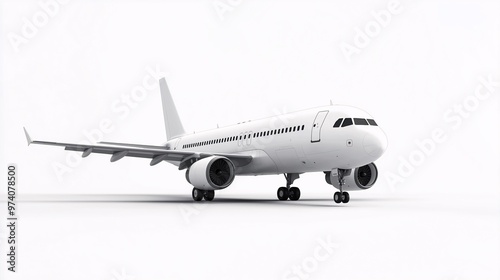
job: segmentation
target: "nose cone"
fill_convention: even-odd
[[[367,153],[371,156],[375,157],[375,159],[379,158],[385,151],[387,148],[388,143],[387,138],[384,132],[380,129],[374,129],[374,130],[367,133],[364,138],[363,143],[364,148]]]

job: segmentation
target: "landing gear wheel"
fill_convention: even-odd
[[[283,201],[288,199],[293,200],[298,200],[300,197],[300,191],[299,189],[295,187],[291,187],[294,181],[300,177],[298,173],[285,173],[284,176],[286,180],[286,187],[281,187],[279,188],[277,193],[278,199]]]
[[[348,192],[343,192],[342,204],[343,203],[348,203],[350,199],[350,196]]]
[[[335,203],[341,203],[342,201],[342,196],[340,192],[335,192],[333,198]]]
[[[290,200],[297,201],[295,200],[299,200],[301,193],[299,188],[295,187],[291,187],[289,190],[289,196]]]
[[[204,199],[207,201],[212,201],[214,198],[215,194],[214,190],[207,190],[209,191],[205,191],[204,195]]]
[[[287,200],[289,196],[289,192],[287,188],[285,187],[280,187],[277,192],[278,199],[282,201]]]
[[[199,189],[193,188],[192,192],[192,196],[193,200],[197,201],[201,201],[203,199],[204,195],[204,191]]]
[[[340,191],[334,193],[334,202],[337,203],[348,203],[350,199],[350,197],[348,193],[343,191],[343,186],[345,183],[344,176],[348,176],[352,170],[348,169],[337,169],[339,187],[338,187]],[[335,170],[330,171],[334,173]]]

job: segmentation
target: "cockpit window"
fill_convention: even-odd
[[[333,126],[334,128],[339,127],[340,127],[340,126],[342,122],[343,118],[339,118],[335,123]]]
[[[367,120],[370,125],[374,126],[378,126],[376,122],[372,119],[369,119]]]
[[[360,118],[354,118],[354,123],[357,125],[368,125],[368,123],[366,119]]]
[[[343,127],[349,126],[353,124],[353,122],[351,118],[345,118],[342,124],[342,128]]]

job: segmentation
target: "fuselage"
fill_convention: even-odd
[[[173,150],[197,151],[207,153],[231,153],[252,155],[253,159],[250,164],[236,169],[236,175],[255,175],[328,171],[336,168],[351,169],[373,162],[381,156],[387,147],[387,139],[385,134],[368,113],[355,107],[338,105],[330,105],[241,123],[234,125],[186,135],[170,140],[166,146]]]

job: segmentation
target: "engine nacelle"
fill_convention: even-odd
[[[368,189],[373,186],[377,179],[378,175],[378,171],[374,163],[370,163],[370,164],[353,169],[355,170],[350,170],[350,174],[344,176],[344,181],[343,190],[346,191],[364,190]],[[338,175],[331,176],[331,172],[326,172],[325,179],[328,184],[332,184],[335,188],[339,189]]]
[[[226,188],[233,182],[235,175],[235,171],[234,164],[227,158],[220,156],[211,156],[197,161],[191,165],[191,166],[186,172],[186,180],[196,188],[204,190],[217,190]]]

